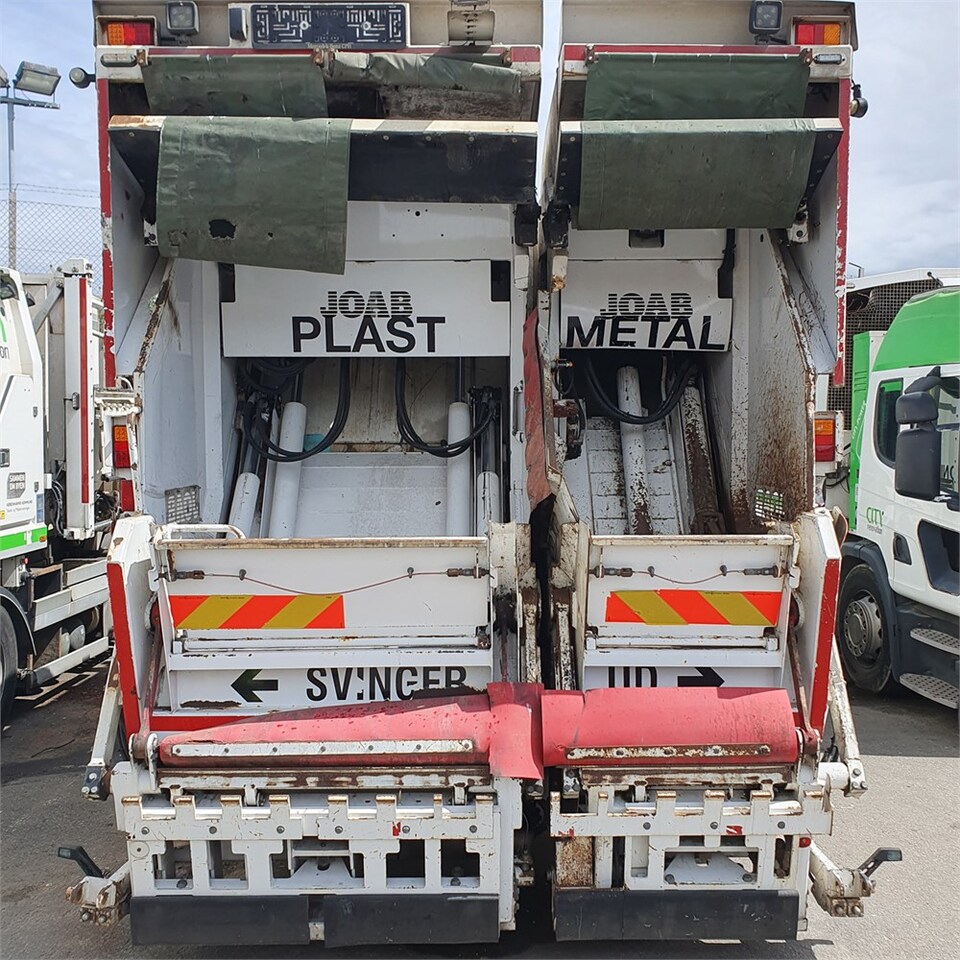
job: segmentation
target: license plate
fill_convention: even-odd
[[[255,3],[250,7],[251,39],[253,48],[306,47],[328,45],[344,48],[396,48],[406,46],[408,37],[407,8],[405,3]]]

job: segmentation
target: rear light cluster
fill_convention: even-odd
[[[141,20],[121,20],[101,21],[104,32],[105,43],[109,46],[134,46],[138,45],[151,46],[155,41],[155,21],[151,19]]]
[[[814,423],[815,457],[817,463],[832,462],[837,459],[836,454],[836,421],[833,415],[826,417],[816,417]]]
[[[131,462],[129,440],[127,426],[122,424],[115,424],[113,427],[113,464],[115,468],[123,469],[127,469],[131,467]]]
[[[797,22],[794,27],[795,33],[795,43],[799,45],[840,45],[843,41],[842,37],[843,33],[841,22]]]

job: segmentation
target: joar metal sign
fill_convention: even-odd
[[[595,348],[706,351],[725,351],[729,346],[732,315],[732,300],[719,298],[717,290],[717,262],[713,261],[570,261],[567,283],[560,297],[560,343],[564,349]]]
[[[409,356],[505,356],[509,354],[510,304],[493,282],[490,261],[446,262],[439,271],[431,261],[409,263],[348,263],[344,277],[241,266],[236,267],[235,301],[221,304],[224,354],[228,356]]]

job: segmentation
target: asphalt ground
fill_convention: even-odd
[[[834,835],[822,845],[838,865],[856,866],[879,846],[901,846],[903,863],[884,865],[876,875],[879,893],[865,903],[865,918],[840,920],[825,916],[810,897],[808,930],[797,942],[734,943],[726,942],[553,944],[547,902],[523,891],[518,933],[504,935],[499,944],[466,948],[455,953],[446,948],[356,948],[335,953],[317,945],[271,949],[132,947],[127,921],[107,930],[80,923],[77,909],[64,901],[64,889],[80,877],[74,864],[56,858],[56,846],[81,843],[100,865],[114,869],[124,856],[124,844],[114,825],[112,804],[83,800],[79,788],[96,721],[106,666],[102,663],[84,672],[70,675],[30,700],[19,701],[11,722],[0,737],[0,958],[84,958],[421,957],[573,957],[720,960],[739,958],[838,960],[954,960],[960,956],[960,771],[956,713],[908,693],[884,699],[853,693],[854,709],[870,789],[860,800],[838,799]]]

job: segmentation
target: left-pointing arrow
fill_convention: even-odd
[[[262,702],[262,698],[258,695],[257,691],[278,691],[279,684],[277,680],[257,680],[261,671],[257,669],[249,669],[242,672],[230,686],[248,703],[257,703]]]

